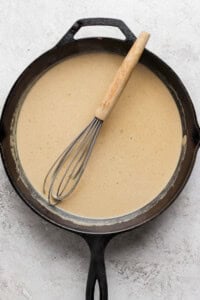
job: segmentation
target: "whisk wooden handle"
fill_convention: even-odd
[[[95,116],[101,120],[105,120],[108,115],[117,101],[125,86],[128,81],[129,78],[133,69],[136,65],[138,62],[142,54],[150,36],[150,34],[146,32],[141,32],[126,56],[123,61],[116,74],[103,100],[100,104],[95,113]]]

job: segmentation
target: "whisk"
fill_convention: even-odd
[[[48,201],[50,205],[55,205],[69,196],[74,190],[78,184],[83,173],[86,167],[102,125],[114,106],[127,83],[133,69],[138,62],[141,56],[150,36],[148,32],[141,32],[124,59],[115,76],[103,100],[100,104],[95,113],[94,119],[89,124],[72,142],[55,161],[49,170],[44,180],[43,187],[43,192],[48,195]]]

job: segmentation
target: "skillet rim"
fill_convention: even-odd
[[[173,81],[172,85],[175,93],[171,90],[174,97],[181,93],[181,97],[183,108],[183,113],[185,117],[185,127],[187,135],[187,146],[183,163],[183,171],[175,181],[176,190],[174,189],[171,197],[169,193],[162,199],[147,211],[126,222],[118,223],[110,225],[96,226],[88,226],[77,224],[68,220],[61,220],[54,215],[47,209],[39,205],[37,200],[32,199],[32,196],[26,197],[20,188],[19,180],[13,174],[17,175],[17,170],[12,168],[16,165],[12,156],[10,143],[11,131],[11,119],[8,123],[9,110],[13,100],[16,100],[18,93],[19,87],[25,81],[27,85],[27,78],[29,83],[34,79],[27,76],[36,65],[40,65],[41,61],[46,60],[50,63],[52,58],[57,62],[62,59],[54,59],[57,51],[62,58],[66,57],[70,54],[66,54],[70,47],[78,53],[91,52],[89,48],[93,45],[92,51],[105,51],[114,52],[123,55],[127,52],[131,45],[131,41],[108,38],[85,38],[71,41],[64,45],[57,45],[34,60],[23,72],[12,87],[4,105],[0,122],[0,150],[5,171],[12,185],[17,193],[27,205],[39,215],[50,222],[59,227],[78,233],[96,234],[100,235],[113,234],[130,230],[140,226],[160,215],[177,197],[184,187],[192,171],[200,141],[200,131],[192,102],[188,93],[182,82],[176,74],[168,65],[155,55],[146,49],[141,59],[141,63],[145,64],[152,71],[163,81],[163,73],[168,73],[170,78],[169,82]],[[155,73],[155,65],[161,66]],[[179,91],[173,87],[178,86]],[[19,95],[18,100],[21,99]],[[169,192],[173,190],[171,188]],[[169,88],[168,84],[165,83]]]

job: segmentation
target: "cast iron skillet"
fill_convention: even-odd
[[[112,237],[119,233],[135,228],[143,224],[157,216],[167,208],[175,199],[181,191],[186,183],[192,170],[197,152],[200,142],[200,130],[196,118],[195,112],[190,98],[183,84],[173,70],[160,59],[149,51],[145,50],[140,61],[156,74],[165,84],[168,88],[173,96],[179,110],[181,118],[183,131],[183,143],[180,161],[174,174],[166,188],[149,204],[135,212],[121,217],[106,219],[91,219],[83,218],[66,213],[58,208],[48,206],[45,200],[33,190],[23,173],[18,157],[15,136],[17,117],[20,105],[20,101],[31,83],[45,70],[62,59],[72,55],[77,55],[88,52],[104,51],[117,53],[121,55],[125,55],[135,39],[135,36],[122,21],[114,19],[96,18],[90,19],[83,19],[76,22],[58,43],[58,44],[35,60],[22,74],[15,83],[8,96],[4,107],[0,123],[0,140],[2,160],[9,179],[17,192],[25,202],[27,204],[42,217],[60,227],[77,233],[83,237],[89,246],[91,253],[91,258],[87,283],[86,295],[86,299],[90,300],[94,299],[94,289],[96,281],[98,281],[100,290],[100,299],[104,300],[108,299],[107,283],[104,259],[104,253],[106,246]],[[110,38],[87,38],[76,40],[73,37],[82,26],[102,25],[118,27],[125,36],[125,40],[121,40]]]

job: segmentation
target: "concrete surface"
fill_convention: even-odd
[[[137,34],[144,29],[151,32],[152,36],[148,47],[162,58],[179,74],[190,93],[200,119],[200,34],[200,2],[196,0],[170,0],[166,1],[130,0],[119,1],[115,0],[104,1],[50,0],[6,0],[0,0],[0,107],[1,109],[9,90],[16,79],[26,66],[39,55],[54,45],[72,24],[76,20],[83,17],[115,17],[124,20],[131,29]],[[200,207],[199,182],[200,160],[198,156],[194,170],[188,184],[176,202],[162,215],[153,222],[135,231],[117,237],[110,244],[106,253],[106,259],[110,299],[117,300],[135,299],[140,300],[200,300]],[[13,190],[7,178],[1,164],[0,169],[0,300],[24,300],[28,299],[41,300],[58,300],[62,299],[77,300],[84,299],[84,295],[88,264],[89,254],[87,247],[80,237],[59,229],[44,221],[32,212],[20,199]],[[97,29],[90,29],[90,33],[95,33]]]

